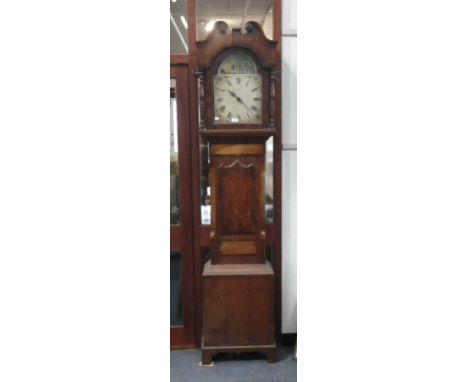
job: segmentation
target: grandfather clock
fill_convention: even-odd
[[[197,74],[199,87],[199,133],[209,145],[209,179],[211,190],[211,260],[204,265],[202,276],[203,314],[202,345],[202,365],[210,365],[214,354],[222,352],[264,352],[269,362],[276,362],[274,287],[274,272],[271,264],[266,260],[265,235],[265,141],[275,133],[275,88],[277,84],[277,72],[274,67],[276,42],[267,39],[258,23],[248,22],[245,26],[245,32],[235,28],[229,35],[226,22],[217,22],[213,30],[205,40],[197,42],[200,70]]]

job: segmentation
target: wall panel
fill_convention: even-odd
[[[282,159],[282,280],[282,333],[297,333],[297,328],[297,226],[296,222],[297,218],[296,199],[297,191],[296,187],[297,181],[296,159],[297,155],[297,42],[296,0],[282,1],[282,25],[283,29],[282,34],[282,142],[283,146]]]
[[[282,229],[282,250],[283,256],[282,269],[283,273],[282,282],[282,333],[295,333],[297,330],[297,230],[297,212],[296,199],[297,191],[296,187],[297,181],[297,153],[293,150],[285,150],[282,155],[283,177],[282,192],[283,196],[282,213],[283,220]]]
[[[295,145],[297,142],[297,63],[297,38],[293,36],[282,37],[282,90],[283,94],[282,101],[282,127],[283,125],[282,138],[283,144],[288,145]]]
[[[283,0],[282,5],[282,23],[283,35],[288,34],[295,33],[297,29],[297,4],[296,0]]]

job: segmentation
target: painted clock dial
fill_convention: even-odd
[[[216,74],[213,79],[214,109],[214,124],[262,124],[262,80],[261,75],[257,73],[257,67],[253,61],[248,55],[240,53],[236,53],[230,55],[222,61]]]

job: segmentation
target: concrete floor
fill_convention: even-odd
[[[278,363],[268,363],[263,355],[255,353],[249,354],[220,354],[214,357],[215,367],[200,367],[201,353],[199,349],[192,350],[176,351],[171,351],[170,364],[171,382],[295,382],[297,379],[297,362],[293,357],[294,347],[280,347],[278,350]]]

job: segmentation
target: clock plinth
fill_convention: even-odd
[[[276,348],[274,328],[274,272],[269,262],[254,265],[238,264],[227,264],[215,265],[209,262],[204,266],[203,277],[203,313],[202,363],[206,365],[212,363],[212,358],[216,353],[231,352],[261,352],[265,354],[269,362],[276,362]]]
[[[276,42],[266,39],[258,24],[251,22],[247,23],[247,34],[242,34],[237,29],[230,35],[226,34],[226,24],[218,21],[214,29],[204,41],[198,42],[200,71],[196,73],[199,79],[200,126],[199,133],[209,144],[210,164],[211,212],[211,258],[204,266],[202,277],[203,312],[202,335],[202,365],[209,365],[217,352],[263,352],[269,362],[276,362],[275,323],[275,271],[266,258],[265,191],[265,141],[275,133],[274,109],[276,72],[273,67]]]

